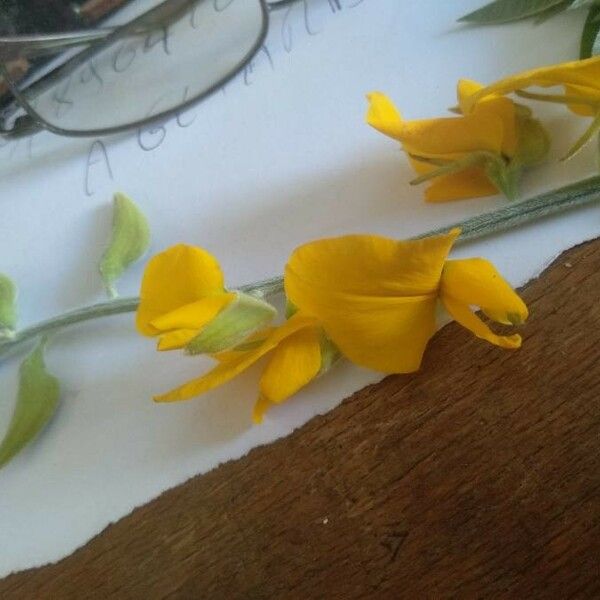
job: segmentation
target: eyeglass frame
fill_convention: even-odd
[[[47,34],[0,37],[0,73],[8,85],[10,93],[14,96],[13,103],[26,112],[15,119],[13,126],[8,130],[0,116],[0,138],[9,139],[16,139],[33,135],[45,130],[62,136],[79,138],[96,137],[121,133],[161,121],[204,100],[238,75],[255,57],[263,45],[269,30],[271,12],[290,6],[299,0],[258,0],[261,9],[262,21],[261,29],[254,44],[241,60],[221,78],[203,92],[169,109],[146,118],[113,127],[78,131],[57,127],[36,112],[9,73],[5,60],[10,58],[10,50],[20,49],[47,50],[53,48],[67,48],[97,40],[102,40],[107,43],[152,13],[170,4],[174,0],[166,0],[122,26],[95,30],[70,32],[65,34]],[[91,47],[74,56],[71,60],[82,61],[97,52],[97,48]],[[55,72],[51,72],[41,79],[57,74],[66,65],[61,65]],[[190,8],[196,0],[189,0]]]

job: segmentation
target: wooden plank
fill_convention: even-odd
[[[54,565],[17,574],[0,581],[1,599],[140,598],[485,598],[600,598],[600,239],[569,251],[523,291],[532,311],[523,350],[511,353],[485,345],[454,324],[444,329],[430,346],[423,369],[416,375],[391,377],[352,396],[329,414],[315,418],[294,434],[170,491],[109,528],[71,556]]]

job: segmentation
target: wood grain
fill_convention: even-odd
[[[600,589],[600,239],[567,252],[523,291],[533,315],[525,330],[525,347],[512,354],[477,341],[455,324],[444,329],[430,346],[423,369],[416,375],[391,377],[352,396],[329,414],[312,420],[294,434],[170,491],[109,528],[77,552],[57,564],[11,576],[0,582],[1,599],[139,598],[216,599],[305,598],[599,598]]]

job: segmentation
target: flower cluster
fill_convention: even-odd
[[[378,130],[401,143],[418,175],[411,183],[431,182],[424,195],[427,201],[436,202],[492,195],[500,191],[510,199],[516,198],[518,180],[522,169],[542,162],[548,154],[549,138],[543,126],[534,118],[529,108],[506,97],[511,93],[526,99],[565,104],[575,115],[593,117],[591,125],[566,155],[565,159],[574,156],[600,129],[600,57],[596,57],[532,70],[508,77],[488,86],[469,80],[461,80],[457,85],[458,106],[455,110],[461,116],[455,117],[405,121],[387,96],[379,92],[369,94],[368,123]],[[558,87],[563,87],[564,94],[535,93],[527,90],[536,87]]]
[[[505,324],[519,325],[527,319],[528,312],[524,303],[489,262],[482,259],[447,260],[448,254],[460,230],[453,230],[447,234],[415,240],[399,241],[372,235],[353,235],[315,241],[301,246],[292,253],[285,270],[284,285],[289,308],[288,319],[274,327],[269,323],[277,311],[258,297],[225,290],[223,275],[217,261],[203,249],[180,244],[152,258],[144,274],[136,325],[141,334],[158,337],[158,350],[184,349],[189,354],[205,353],[211,356],[217,364],[205,374],[155,398],[159,402],[186,400],[222,385],[266,356],[253,417],[259,423],[267,409],[286,400],[328,369],[341,355],[359,365],[384,373],[411,373],[419,368],[427,344],[436,330],[436,311],[439,303],[457,321],[477,336],[503,348],[514,349],[521,345],[519,334],[504,336],[495,334],[470,308],[477,305],[490,320]]]

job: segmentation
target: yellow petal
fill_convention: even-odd
[[[495,195],[499,193],[497,189],[488,178],[483,169],[477,167],[473,167],[460,172],[438,177],[431,181],[425,192],[425,197],[426,201],[434,203],[473,198],[478,198],[486,196]]]
[[[225,356],[221,354],[219,364],[203,376],[188,382],[165,394],[155,397],[156,402],[169,402],[185,400],[199,395],[224,384],[248,368],[273,349],[287,337],[306,327],[315,327],[315,320],[301,315],[294,315],[291,319],[272,331],[268,338],[257,348],[247,352],[230,352]]]
[[[501,150],[504,156],[511,157],[515,154],[518,142],[516,114],[514,102],[508,98],[492,96],[477,104],[474,110],[474,115],[495,117],[501,119],[503,126],[503,134]]]
[[[183,348],[198,334],[198,330],[194,329],[181,329],[177,330],[171,331],[160,336],[157,346],[157,350],[162,351],[169,351]]]
[[[446,235],[410,241],[397,241],[376,236],[359,235],[320,240],[300,247],[291,256],[285,270],[285,286],[287,297],[302,313],[315,318],[322,324],[327,334],[345,356],[357,364],[383,372],[411,372],[419,367],[424,349],[435,328],[434,315],[438,286],[444,261],[459,231],[455,230]]]
[[[285,339],[274,349],[260,379],[260,394],[254,412],[254,418],[255,422],[261,422],[265,411],[273,404],[281,403],[304,387],[318,375],[321,365],[320,333],[316,327],[307,327],[296,332]]]
[[[497,154],[501,154],[504,136],[503,121],[496,114],[483,113],[457,117],[405,121],[399,138],[407,152],[413,155],[429,158],[445,158],[451,160],[456,160],[467,154],[480,151],[487,151]]]
[[[143,277],[140,295],[140,305],[137,312],[136,323],[139,332],[145,335],[155,335],[160,332],[150,323],[158,317],[207,296],[223,291],[224,282],[220,266],[214,257],[203,249],[185,245],[177,245],[155,256],[149,261]]]
[[[336,345],[342,354],[355,364],[384,373],[410,373],[419,369],[427,343],[435,332],[435,315],[436,299],[434,295],[399,298],[387,297],[360,297],[348,295],[331,304],[326,304],[322,299],[313,305],[319,313],[319,318],[328,336]]]
[[[397,240],[375,235],[350,235],[313,241],[303,245],[294,250],[286,265],[284,281],[288,299],[304,313],[303,302],[297,302],[296,298],[302,300],[306,297],[344,294],[379,297],[384,296],[394,297],[429,294],[436,292],[446,256],[461,230],[455,229],[447,234],[412,240]]]
[[[600,84],[594,89],[588,87],[569,84],[565,84],[565,94],[568,96],[578,97],[597,102],[600,106]],[[599,109],[589,105],[572,103],[567,105],[571,111],[580,116],[595,116],[598,112]]]
[[[473,313],[468,305],[462,303],[450,297],[443,296],[442,301],[447,311],[456,321],[469,330],[478,337],[500,347],[508,349],[515,349],[521,347],[521,337],[517,334],[509,336],[500,336],[493,333],[486,324],[481,321],[478,316]]]
[[[479,306],[489,317],[501,323],[508,324],[521,324],[528,318],[528,309],[523,301],[489,261],[479,258],[457,260],[447,260],[442,273],[440,293],[442,299],[451,298],[463,304]]]
[[[367,114],[367,122],[377,130],[401,142],[408,153],[429,158],[439,158],[458,159],[466,153],[485,150],[497,153],[501,151],[504,134],[502,121],[499,116],[488,111],[478,115],[471,115],[467,117],[426,119],[422,120],[404,121],[390,99],[379,91],[367,95],[370,104]]]
[[[219,293],[214,296],[209,296],[177,308],[154,319],[150,322],[150,326],[159,332],[181,329],[194,329],[197,331],[203,327],[209,322],[237,296],[233,293]]]
[[[265,413],[274,405],[270,401],[263,397],[259,395],[257,400],[253,409],[252,419],[255,424],[261,424],[263,421]]]
[[[600,55],[585,60],[581,60],[558,64],[530,70],[510,76],[500,80],[495,83],[484,88],[464,99],[464,109],[466,113],[470,113],[475,105],[485,97],[490,95],[497,94],[503,95],[517,90],[535,86],[548,87],[562,85],[570,85],[585,88],[591,91],[600,89]]]
[[[386,95],[380,92],[373,92],[367,95],[369,106],[366,118],[367,123],[382,133],[397,140],[401,140],[402,130],[402,119],[401,115],[392,102]]]
[[[485,87],[481,84],[475,81],[466,79],[460,79],[457,85],[457,100],[462,114],[468,114],[470,111],[470,107],[468,103],[470,97],[474,95]]]

